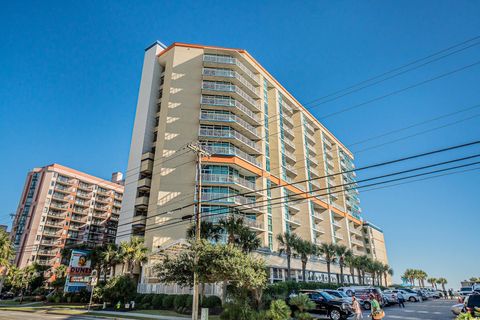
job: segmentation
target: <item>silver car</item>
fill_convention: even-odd
[[[462,302],[461,304],[456,304],[451,307],[451,310],[454,315],[457,316],[464,310],[465,306]]]

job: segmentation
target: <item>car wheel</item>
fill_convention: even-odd
[[[414,297],[412,295],[409,299],[410,302],[415,302],[418,300]]]
[[[330,313],[330,319],[335,320],[339,320],[343,317],[342,316],[340,311],[336,309],[333,309]]]
[[[365,310],[370,310],[371,309],[371,305],[370,302],[365,302],[363,306]]]

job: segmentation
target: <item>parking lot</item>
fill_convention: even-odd
[[[406,303],[406,308],[399,308],[398,305],[393,305],[385,308],[386,317],[383,319],[390,319],[415,320],[419,319],[444,320],[449,320],[454,319],[454,317],[450,310],[451,306],[457,303],[456,300],[428,300],[428,301],[412,303]],[[368,319],[368,313],[364,313],[364,318]]]

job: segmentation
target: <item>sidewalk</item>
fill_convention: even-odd
[[[185,320],[189,318],[183,317],[167,316],[155,315],[143,313],[134,312],[106,311],[91,311],[85,314],[87,314],[92,313],[102,315],[100,314],[109,315],[114,315],[127,318],[130,316],[131,317],[142,317],[150,319],[169,320]]]

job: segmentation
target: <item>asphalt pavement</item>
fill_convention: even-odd
[[[438,300],[429,300],[422,302],[405,303],[406,308],[399,308],[398,305],[394,305],[384,308],[385,313],[386,315],[384,319],[389,320],[450,320],[454,319],[454,315],[450,310],[451,306],[458,303],[456,300],[444,300],[440,299]],[[368,313],[364,313],[364,319],[368,319]]]

